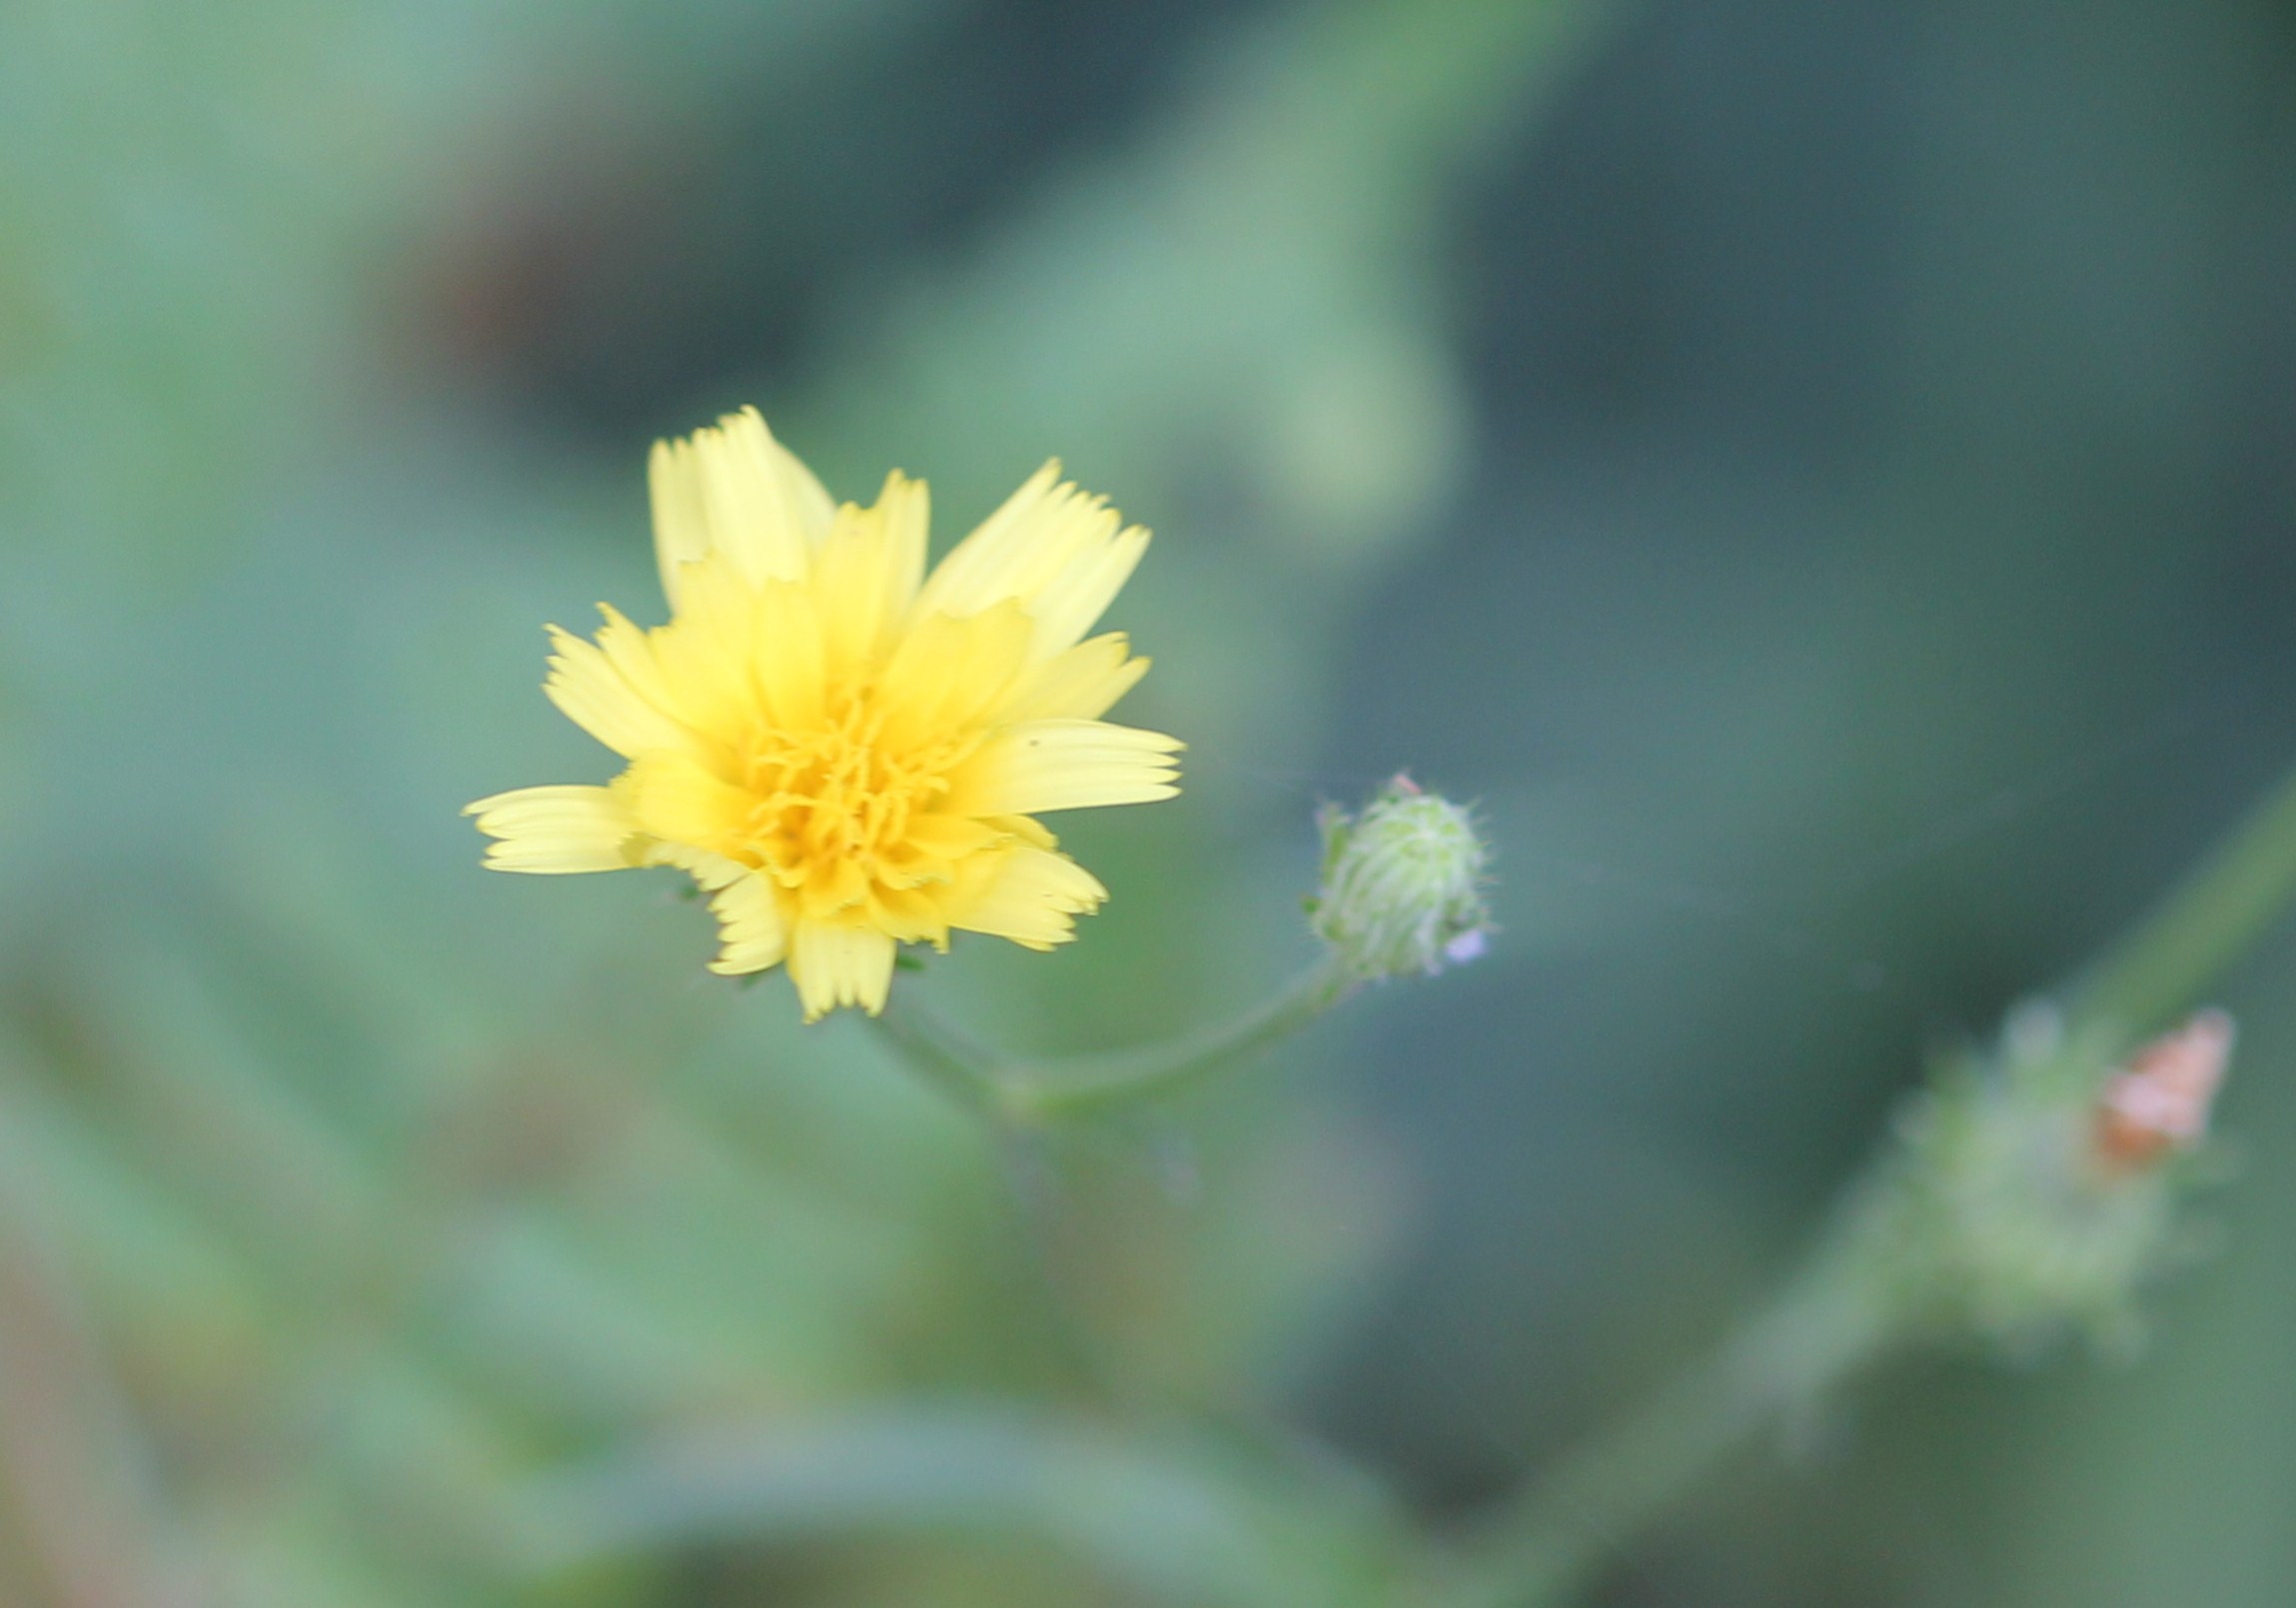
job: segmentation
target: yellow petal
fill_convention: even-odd
[[[859,926],[800,921],[794,927],[786,963],[797,990],[808,1022],[841,1004],[858,1004],[874,1015],[882,1009],[889,986],[895,950],[894,939],[881,932]]]
[[[1074,645],[1096,621],[1137,564],[1149,540],[1146,530],[1122,527],[1121,517],[1103,501],[1057,479],[1060,468],[1055,460],[1045,466],[945,558],[924,585],[917,604],[920,615],[936,611],[962,618],[1009,600],[1019,603],[1037,624],[1030,658],[1041,661]]]
[[[722,855],[686,844],[639,838],[644,845],[637,855],[643,866],[670,866],[685,870],[703,891],[715,891],[753,873],[750,866]]]
[[[1040,848],[1051,849],[1057,846],[1058,839],[1053,832],[1028,815],[990,815],[982,818],[983,823],[1021,842]]]
[[[626,868],[639,863],[644,842],[621,798],[605,787],[554,786],[524,789],[489,797],[465,806],[480,830],[498,839],[488,847],[484,863],[495,869],[542,874],[573,873]]]
[[[554,650],[544,692],[562,712],[606,746],[627,759],[647,750],[683,747],[690,736],[682,724],[644,697],[598,647],[553,626],[548,630]]]
[[[783,731],[806,732],[818,728],[825,719],[828,666],[821,621],[810,589],[796,583],[774,583],[764,588],[757,598],[754,638],[745,657],[751,668],[754,688],[768,722]]]
[[[926,892],[888,887],[880,883],[869,890],[867,897],[867,924],[901,942],[928,942],[945,951],[949,927],[940,899]]]
[[[918,601],[920,614],[936,611],[958,617],[975,614],[1008,599],[1021,600],[1033,588],[1022,586],[1039,568],[1029,563],[1056,525],[1047,517],[1046,504],[1055,499],[1060,467],[1058,460],[1050,460],[944,558],[926,581]]]
[[[1058,719],[1027,722],[1002,735],[952,775],[948,809],[971,814],[1031,814],[1049,810],[1151,802],[1176,796],[1177,767],[1171,756],[1184,745],[1162,734],[1095,721]]]
[[[872,884],[867,870],[852,858],[813,856],[778,875],[785,885],[793,883],[797,907],[805,920],[831,925],[848,918],[850,913],[865,902]]]
[[[1049,718],[1092,719],[1104,714],[1146,674],[1151,662],[1146,657],[1128,657],[1128,640],[1122,633],[1110,633],[1072,647],[1039,664],[1020,681],[997,712],[1001,720],[1016,723]]]
[[[602,622],[593,643],[615,673],[652,706],[665,713],[676,715],[675,702],[654,655],[647,631],[633,624],[609,603],[596,605]]]
[[[749,584],[804,578],[810,552],[828,532],[834,506],[816,478],[772,436],[754,407],[722,418],[716,428],[700,430],[682,441],[657,444],[648,468],[658,557],[665,591],[674,607],[682,608],[686,566],[722,554]]]
[[[733,975],[765,970],[783,959],[787,944],[787,926],[773,879],[760,874],[746,874],[718,889],[709,901],[721,924],[721,953],[709,963],[709,969],[720,974]]]
[[[811,584],[830,667],[837,674],[859,676],[875,670],[889,653],[921,583],[929,515],[927,488],[897,472],[889,475],[877,504],[866,510],[848,504],[842,507],[813,562]]]
[[[721,780],[688,755],[672,751],[656,751],[639,756],[628,772],[629,812],[639,829],[655,837],[730,858],[748,836],[750,819],[757,803],[752,795]]]
[[[1016,846],[999,857],[991,878],[947,914],[951,926],[1001,936],[1033,949],[1048,949],[1074,935],[1074,915],[1093,911],[1107,896],[1105,887],[1085,869],[1063,854],[1028,846]]]
[[[995,826],[972,817],[933,812],[913,816],[907,823],[904,835],[907,842],[929,857],[951,861],[996,845],[1005,833]]]
[[[1121,531],[1105,541],[1089,545],[1045,584],[1028,607],[1038,626],[1033,655],[1040,660],[1057,654],[1078,643],[1099,620],[1135,570],[1149,545],[1150,532],[1136,525]]]
[[[1008,601],[980,614],[961,619],[938,613],[923,615],[905,633],[882,677],[878,696],[886,717],[882,740],[893,749],[959,736],[1004,701],[1023,668],[1034,628],[1017,604]]]
[[[672,622],[647,634],[648,645],[669,701],[665,707],[710,741],[702,749],[710,752],[746,727],[758,710],[750,668],[762,607],[759,595],[738,577],[724,558],[712,557],[683,567],[683,596]]]
[[[657,563],[664,596],[674,611],[680,602],[684,566],[702,561],[711,549],[707,515],[702,500],[698,459],[690,441],[655,441],[648,460],[648,487]]]

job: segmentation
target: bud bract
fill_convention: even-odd
[[[1483,893],[1488,852],[1469,811],[1399,776],[1387,784],[1358,817],[1329,804],[1318,814],[1325,847],[1322,886],[1309,905],[1311,926],[1349,969],[1368,980],[1435,971],[1481,954],[1492,924]]]

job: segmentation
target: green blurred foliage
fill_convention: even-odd
[[[2287,551],[2285,301],[2289,45],[2268,8],[1660,6],[1617,22],[1565,4],[1408,0],[1140,9],[927,0],[346,6],[25,0],[0,10],[0,1601],[58,1605],[1351,1603],[1392,1586],[1408,1509],[1471,1502],[1683,1358],[1782,1259],[1932,1035],[1970,1029],[2104,940],[2285,756]],[[1074,948],[1046,958],[974,944],[898,984],[1027,1049],[1126,1042],[1248,1002],[1304,958],[1313,803],[1410,764],[1483,801],[1505,876],[1496,958],[1317,1033],[1273,1075],[1063,1142],[1020,1174],[851,1020],[800,1030],[785,984],[704,977],[708,919],[657,878],[487,878],[460,804],[499,788],[603,777],[606,759],[540,700],[541,621],[648,605],[643,445],[750,399],[848,497],[896,464],[932,478],[944,544],[1050,454],[1162,534],[1115,618],[1159,664],[1127,713],[1193,743],[1186,799],[1063,828],[1116,895]],[[2286,1192],[2267,1163],[2224,1206],[2232,1252],[2168,1304],[2142,1370],[2013,1380],[1935,1369],[1884,1387],[1826,1478],[1733,1481],[1627,1577],[1618,1601],[2276,1603],[2296,1573],[2278,1516],[2296,1487]],[[2258,1151],[2296,1136],[2296,1112],[2264,1075],[2232,1100]],[[2250,1063],[2273,1065],[2275,951],[2241,988]]]
[[[735,1601],[776,1581],[819,1600],[1336,1602],[1383,1575],[1380,1500],[1249,1424],[1252,1382],[1283,1378],[1300,1331],[1393,1235],[1381,1163],[1337,1112],[1257,1106],[1084,1141],[1046,1163],[1054,1239],[1032,1249],[989,1148],[849,1021],[800,1032],[779,977],[750,992],[701,977],[707,920],[658,888],[520,885],[475,874],[460,802],[503,785],[592,772],[598,761],[533,697],[540,620],[647,596],[638,434],[575,456],[455,376],[499,328],[491,241],[519,226],[532,174],[576,193],[589,176],[547,139],[607,165],[707,126],[740,97],[840,75],[864,99],[883,43],[935,24],[924,5],[617,12],[253,5],[210,20],[153,7],[19,9],[6,18],[6,490],[12,803],[5,1035],[10,1315],[0,1320],[6,1581],[33,1602]],[[1536,80],[1556,36],[1547,14],[1468,5],[1427,31],[1397,7],[1244,21],[1201,43],[1185,96],[1110,172],[1046,176],[972,255],[853,301],[813,381],[754,380],[786,434],[852,492],[897,459],[934,475],[959,527],[1050,450],[1140,514],[1177,516],[1193,453],[1259,431],[1220,459],[1282,507],[1245,572],[1307,596],[1297,608],[1186,608],[1189,588],[1236,592],[1239,557],[1180,542],[1136,618],[1168,665],[1147,715],[1242,746],[1287,733],[1297,761],[1333,569],[1404,535],[1451,478],[1459,411],[1424,303],[1427,203],[1464,148]],[[1263,986],[1307,948],[1234,794],[1212,780],[1170,821],[1078,833],[1120,894],[1101,942],[1032,967],[967,953],[919,986],[1044,1042],[1134,1034]],[[1125,1441],[1090,1406],[1112,1368],[1171,1412],[1200,1401],[1238,1427]],[[730,1439],[737,1471],[697,1492],[648,1471],[702,1431]],[[882,1532],[921,1526],[996,1544],[887,1551]]]

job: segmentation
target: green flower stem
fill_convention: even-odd
[[[1050,1339],[1079,1378],[1108,1400],[1124,1397],[1123,1368],[1118,1367],[1067,1289],[1057,1252],[1057,1233],[1046,1181],[1051,1133],[1056,1124],[1170,1093],[1203,1080],[1276,1043],[1354,991],[1356,978],[1329,960],[1229,1023],[1164,1044],[1104,1055],[1032,1060],[1007,1059],[914,1000],[909,989],[897,992],[874,1022],[913,1069],[988,1127],[1024,1233]]]
[[[909,990],[895,989],[882,1012],[868,1019],[896,1048],[909,1068],[964,1108],[1001,1128],[1010,1126],[1016,1113],[1009,1109],[997,1054],[909,996]]]
[[[1804,1413],[1887,1348],[1897,1327],[1884,1289],[1851,1255],[1836,1253],[1730,1339],[1712,1359],[1535,1480],[1486,1519],[1447,1558],[1425,1600],[1435,1608],[1538,1608],[1571,1600],[1609,1558],[1713,1469],[1762,1430]]]
[[[1020,1062],[1006,1085],[1008,1098],[1031,1120],[1087,1116],[1143,1100],[1174,1094],[1200,1083],[1271,1048],[1350,996],[1359,982],[1337,962],[1326,959],[1247,1012],[1211,1028],[1167,1043],[1101,1054]]]
[[[2078,1037],[2100,1034],[2116,1039],[2116,1051],[2197,1003],[2200,991],[2259,938],[2296,895],[2296,771],[2292,771],[2167,901],[2072,986],[2065,999],[2065,1017]]]
[[[1177,1092],[1201,1082],[1275,1045],[1354,993],[1360,980],[1336,961],[1327,959],[1240,1016],[1196,1034],[1136,1049],[1069,1057],[1021,1059],[1002,1056],[904,996],[896,995],[876,1022],[915,1070],[970,1109],[1005,1127],[1028,1127],[1092,1115]]]

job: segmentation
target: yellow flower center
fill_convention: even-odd
[[[758,863],[783,886],[802,890],[808,913],[825,915],[858,902],[873,884],[895,890],[950,879],[947,857],[918,840],[917,825],[951,790],[950,774],[979,748],[982,738],[977,731],[895,750],[881,741],[885,715],[865,687],[836,701],[828,720],[815,731],[795,732],[762,727],[752,736],[742,768],[742,788],[754,798],[743,834]]]

